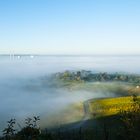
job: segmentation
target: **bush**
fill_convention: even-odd
[[[120,119],[122,123],[122,126],[120,131],[120,135],[122,138],[123,140],[127,139],[125,140],[138,140],[140,137],[140,132],[139,134],[140,126],[140,103],[136,95],[134,95],[132,96],[133,104],[130,106],[129,110],[125,111],[122,111],[121,109],[120,114]]]

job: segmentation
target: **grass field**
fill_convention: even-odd
[[[94,118],[95,117],[101,117],[115,115],[119,113],[121,109],[122,110],[125,111],[129,110],[134,102],[133,103],[133,99],[132,96],[128,96],[130,97],[123,97],[113,98],[101,99],[90,101],[89,104],[90,111]],[[138,96],[138,99],[140,99],[140,96]]]

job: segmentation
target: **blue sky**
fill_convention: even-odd
[[[0,53],[28,53],[51,54],[140,54],[140,0],[0,0]]]

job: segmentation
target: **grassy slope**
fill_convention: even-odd
[[[102,117],[114,115],[118,114],[120,111],[121,110],[128,111],[126,110],[130,109],[131,106],[133,102],[133,98],[129,96],[130,97],[123,97],[113,98],[101,99],[90,101],[89,104],[91,114],[95,117]],[[140,99],[140,96],[137,97]]]

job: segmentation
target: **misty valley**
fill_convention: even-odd
[[[140,140],[140,48],[140,0],[0,0],[0,140]]]
[[[69,65],[76,60],[72,61],[73,57],[64,59],[65,57],[59,58],[59,61],[63,60],[63,64],[61,67],[56,59],[48,57],[48,58],[36,58],[33,60],[24,57],[23,60],[12,60],[4,59],[5,63],[1,62],[2,70],[0,84],[0,94],[1,100],[0,113],[1,122],[0,120],[1,139],[4,139],[3,135],[8,138],[12,138],[21,140],[28,139],[46,139],[55,140],[59,139],[66,140],[76,140],[107,139],[105,140],[111,139],[115,140],[120,139],[131,139],[134,135],[139,137],[139,126],[137,125],[139,121],[140,103],[139,105],[140,95],[140,76],[139,72],[134,71],[131,69],[123,69],[117,72],[116,69],[110,71],[110,63],[108,63],[109,58],[108,57],[104,59],[94,57],[93,60],[86,58],[88,63],[85,65],[85,69],[83,69],[83,64],[80,59],[86,59],[77,57],[76,64]],[[106,64],[104,71],[100,71],[100,67],[96,65],[99,61]],[[123,63],[125,63],[124,58],[113,58],[114,63],[119,59],[123,59]],[[130,135],[126,137],[126,135],[129,131]],[[78,63],[80,68],[75,67]],[[4,70],[9,68],[9,72]]]

